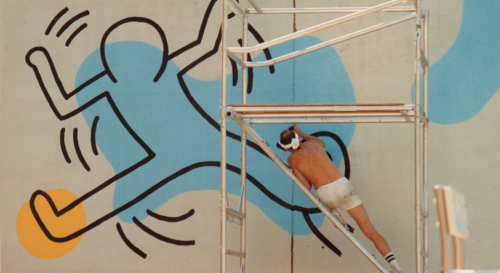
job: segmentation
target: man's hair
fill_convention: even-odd
[[[295,135],[294,132],[294,131],[288,129],[283,131],[282,132],[280,135],[280,143],[282,143],[284,145],[290,144]]]

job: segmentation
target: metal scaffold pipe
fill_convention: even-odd
[[[372,7],[335,19],[292,33],[251,47],[229,47],[227,52],[234,53],[248,53],[258,51],[301,37],[342,23],[350,21],[355,19],[378,11],[401,3],[407,0],[392,0],[376,6]]]

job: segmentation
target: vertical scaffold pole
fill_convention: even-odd
[[[239,209],[241,213],[246,215],[246,165],[247,141],[246,131],[241,127],[241,186],[240,207]],[[246,217],[241,219],[240,234],[240,253],[246,253]],[[248,69],[245,65],[242,69],[242,104],[247,104],[247,93]],[[245,12],[243,20],[242,47],[247,47],[248,29],[248,16]],[[240,258],[240,272],[242,273],[246,272],[246,256]],[[247,61],[247,54],[243,53],[242,59],[244,63]]]
[[[221,186],[220,200],[221,218],[221,226],[220,267],[220,273],[226,273],[226,218],[227,196],[226,173],[226,122],[227,124],[226,116],[223,109],[225,109],[227,104],[226,99],[227,80],[226,73],[227,51],[227,39],[226,35],[227,23],[227,0],[222,0],[222,11],[221,40],[221,49],[222,54],[221,67],[221,103],[220,114],[221,122],[220,126],[221,144],[221,160],[220,164]]]
[[[422,210],[421,209],[421,201],[420,164],[420,134],[421,112],[420,92],[421,86],[420,80],[421,76],[421,29],[422,17],[419,0],[416,1],[417,18],[416,16],[415,51],[415,90],[414,94],[415,106],[414,135],[414,146],[415,176],[415,233],[416,231],[415,240],[416,272],[417,273],[422,273],[422,254],[421,237],[422,232],[421,217]]]
[[[428,109],[428,81],[430,61],[429,58],[429,43],[428,39],[429,21],[429,10],[425,9],[424,13],[423,30],[423,41],[424,39],[423,47],[424,57],[426,61],[426,65],[423,71],[424,78],[423,79],[423,103],[425,116],[425,120],[423,128],[423,141],[424,145],[423,150],[423,204],[425,216],[423,223],[424,232],[423,236],[424,258],[424,273],[428,273],[428,255],[429,257],[428,248],[428,198],[427,194],[428,178],[428,149],[427,145],[428,137],[429,116]]]

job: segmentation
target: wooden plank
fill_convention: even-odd
[[[359,107],[368,106],[404,106],[405,104],[406,103],[401,103],[397,102],[399,103],[363,103],[345,104],[339,103],[341,104],[228,104],[228,106],[235,107],[305,107],[314,106],[312,107],[319,106],[329,107],[332,106],[361,106]]]

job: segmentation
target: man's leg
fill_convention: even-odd
[[[363,204],[356,207],[346,211],[350,214],[350,215],[356,222],[366,237],[372,241],[379,252],[385,257],[391,250],[385,239],[379,234],[371,222],[366,211]]]
[[[366,237],[372,241],[377,249],[380,253],[387,261],[396,272],[400,272],[401,268],[395,259],[388,244],[384,238],[379,234],[371,222],[366,211],[363,204],[361,204],[347,211],[350,215],[356,222]]]

